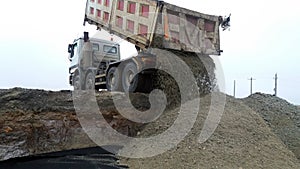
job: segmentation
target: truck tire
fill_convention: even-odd
[[[138,82],[139,78],[137,77],[140,76],[136,73],[138,73],[137,66],[132,62],[130,62],[126,64],[123,70],[122,77],[122,87],[125,92],[135,92],[138,86]]]
[[[81,90],[82,88],[80,81],[80,76],[77,74],[76,73],[73,77],[73,81],[72,79],[73,83],[73,86],[74,90]]]
[[[88,72],[86,76],[85,83],[85,90],[94,90],[95,88],[95,76],[93,72]]]
[[[119,91],[120,89],[120,75],[119,70],[115,67],[111,67],[113,68],[110,68],[107,74],[106,87],[108,91]]]

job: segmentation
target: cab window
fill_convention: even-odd
[[[106,53],[113,54],[117,54],[117,48],[113,46],[105,45],[104,44],[103,51]]]
[[[93,51],[99,51],[99,44],[97,44],[93,43],[92,46]]]

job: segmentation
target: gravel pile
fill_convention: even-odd
[[[290,150],[294,152],[298,159],[300,159],[300,108],[282,99],[272,95],[260,93],[256,93],[242,100],[242,101],[252,109],[261,115],[273,132],[278,135],[278,136]]]
[[[225,110],[220,123],[213,135],[206,142],[201,144],[197,141],[203,126],[204,121],[207,116],[210,105],[210,96],[202,97],[200,103],[201,107],[195,124],[192,130],[187,137],[174,148],[164,153],[157,156],[143,159],[131,159],[123,158],[121,163],[128,164],[130,168],[174,168],[178,169],[195,168],[228,168],[232,169],[253,168],[268,168],[272,169],[277,168],[300,168],[299,162],[295,156],[281,141],[270,129],[261,116],[252,110],[247,106],[241,102],[231,97],[227,97]],[[149,137],[161,133],[170,127],[173,123],[178,114],[178,108],[177,110],[165,112],[162,117],[155,122],[148,124],[138,137]],[[146,145],[140,149],[148,150],[152,149]],[[167,144],[171,139],[167,141],[161,145]]]

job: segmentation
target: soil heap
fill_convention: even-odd
[[[271,130],[259,114],[255,112],[242,102],[231,97],[227,97],[225,109],[220,123],[213,135],[205,142],[201,144],[197,141],[203,126],[203,123],[209,111],[210,103],[210,97],[206,96],[200,100],[201,107],[194,127],[187,137],[174,148],[164,153],[157,156],[143,159],[130,159],[124,158],[122,162],[129,165],[130,168],[176,168],[180,169],[189,168],[235,168],[239,169],[246,168],[268,168],[272,169],[277,168],[300,168],[299,162],[295,156]],[[147,125],[141,133],[139,137],[149,137],[157,133],[161,133],[171,126],[174,120],[177,115],[178,109],[166,113],[156,122]],[[143,149],[150,149],[146,145]]]
[[[294,152],[298,159],[300,159],[300,111],[299,107],[295,106],[296,105],[291,104],[285,100],[272,95],[260,93],[256,93],[242,100],[242,101],[252,109],[261,115],[268,125],[272,130],[284,143],[290,150]]]
[[[12,158],[44,153],[66,150],[84,148],[97,146],[88,136],[83,129],[79,121],[73,105],[72,91],[60,91],[56,92],[50,91],[15,88],[14,89],[4,90],[0,90],[0,161]],[[97,101],[106,120],[113,128],[122,133],[128,135],[135,135],[139,128],[135,128],[135,123],[129,121],[121,117],[120,116],[114,106],[111,94],[107,92],[105,93],[97,93]],[[147,107],[148,100],[145,104],[143,97],[143,94],[132,95],[136,99],[135,104],[136,107]],[[116,93],[115,95],[121,95],[118,99],[122,99],[123,94]]]

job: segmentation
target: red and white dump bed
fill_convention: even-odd
[[[142,48],[157,47],[155,48],[171,49],[213,55],[220,55],[220,47],[219,26],[221,21],[219,16],[208,15],[176,6],[162,1],[152,0],[87,0],[85,15],[85,22],[97,26],[97,28],[106,30]]]

